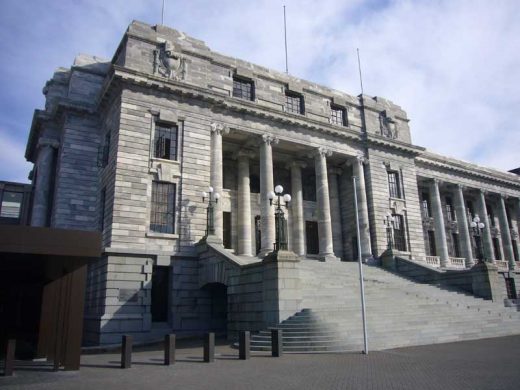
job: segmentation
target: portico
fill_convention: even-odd
[[[211,151],[211,165],[223,169],[212,169],[211,184],[214,188],[223,182],[223,198],[220,209],[214,210],[220,214],[214,221],[227,221],[222,229],[221,240],[226,235],[232,238],[224,243],[238,255],[262,257],[273,250],[275,235],[274,207],[270,204],[267,195],[278,184],[283,185],[285,193],[289,193],[292,197],[287,214],[289,249],[299,255],[324,261],[353,260],[352,254],[344,252],[342,243],[345,223],[355,224],[354,220],[344,222],[342,216],[345,210],[355,206],[340,197],[342,183],[351,181],[351,174],[363,175],[362,161],[356,156],[335,152],[328,148],[311,146],[283,140],[270,133],[256,134],[233,130],[229,132],[212,133],[212,137],[222,137],[222,149],[220,153]],[[371,253],[367,198],[363,179],[358,187],[359,207],[363,223],[362,244],[363,256],[368,257]],[[346,172],[340,168],[346,164],[354,166],[352,170]],[[212,127],[226,128],[225,124],[216,124]],[[318,247],[312,246],[315,239]],[[344,175],[350,176],[344,181]],[[227,212],[228,217],[222,217]]]

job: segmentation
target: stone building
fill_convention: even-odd
[[[305,262],[323,265],[357,260],[359,239],[362,258],[376,260],[385,253],[438,274],[467,273],[481,256],[513,298],[520,247],[520,177],[438,155],[412,143],[408,116],[402,108],[384,98],[350,95],[209,50],[205,43],[165,26],[131,22],[111,61],[80,54],[70,68],[59,68],[44,87],[45,109],[35,111],[25,157],[35,165],[32,175],[34,190],[31,225],[103,231],[103,257],[89,267],[86,299],[85,344],[105,344],[119,341],[121,334],[130,333],[141,339],[153,338],[167,331],[190,334],[211,329],[232,332],[241,329],[260,330],[285,320],[303,308],[301,292],[306,283],[298,267]],[[288,251],[271,256],[275,239],[275,204],[270,204],[269,194],[278,184],[293,198],[282,209],[286,211]],[[220,197],[214,206],[214,231],[206,238],[208,197],[218,193]],[[355,229],[354,178],[357,192],[360,233]],[[478,214],[483,227],[471,228],[471,223]],[[203,199],[201,193],[211,186],[215,192]]]

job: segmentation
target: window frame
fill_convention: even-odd
[[[402,199],[402,194],[400,186],[399,173],[398,171],[392,170],[388,170],[387,173],[389,196],[391,198],[398,199]],[[393,181],[390,177],[394,177]]]
[[[245,77],[234,75],[233,78],[233,82],[232,97],[241,99],[249,101],[255,101],[255,85],[254,80]],[[249,91],[245,91],[247,96],[244,96],[244,88],[242,88],[246,83],[249,87]],[[237,83],[241,87],[237,89]],[[236,94],[235,92],[241,92]]]
[[[303,94],[286,89],[285,92],[285,100],[284,109],[286,113],[296,114],[301,115],[305,115],[305,107],[304,98]],[[299,105],[294,104],[293,99],[299,99]],[[297,106],[298,108],[298,112],[293,108]]]
[[[394,248],[399,251],[403,252],[407,251],[406,239],[405,228],[405,224],[403,215],[399,214],[392,214],[393,220],[393,232]]]
[[[159,121],[155,121],[154,126],[152,157],[158,159],[173,161],[178,161],[179,149],[179,124],[169,123]],[[164,133],[170,137],[164,137],[164,144],[159,146],[160,138],[161,138],[160,133]],[[171,141],[175,138],[174,142]]]
[[[336,104],[331,104],[330,106],[331,114],[330,119],[330,123],[335,125],[342,126],[347,126],[348,123],[347,118],[347,112],[346,108],[343,107]],[[340,122],[334,119],[337,118],[337,114],[335,117],[334,113],[337,112],[341,112],[341,122]]]
[[[158,180],[152,180],[150,209],[149,232],[163,234],[175,234],[176,228],[176,208],[177,184],[175,183]],[[165,192],[156,192],[160,185],[169,189]],[[165,196],[166,201],[158,202],[159,196]],[[165,219],[167,223],[163,223]]]
[[[0,220],[13,222],[14,223],[18,223],[22,220],[23,212],[25,198],[25,194],[23,191],[19,191],[13,190],[5,189],[0,191]],[[18,194],[21,195],[21,199],[19,204],[18,213],[17,217],[7,216],[2,215],[5,196],[6,193]]]

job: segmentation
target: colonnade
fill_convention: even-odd
[[[322,261],[336,259],[334,252],[334,240],[337,248],[341,240],[341,213],[339,199],[340,198],[336,175],[342,173],[337,169],[327,167],[327,158],[333,154],[329,149],[319,147],[313,151],[316,180],[316,204],[319,244],[319,257]],[[261,242],[260,257],[272,251],[275,240],[275,227],[274,206],[269,203],[268,193],[274,190],[273,169],[273,154],[272,147],[278,143],[278,139],[270,134],[264,134],[259,140],[260,188]],[[252,241],[249,177],[252,152],[248,150],[243,150],[238,153],[238,184],[237,188],[238,214],[237,232],[238,240],[237,255],[251,255]],[[289,164],[291,176],[291,242],[290,247],[297,255],[305,255],[305,225],[303,203],[302,170],[306,165],[304,162],[296,160]],[[361,240],[363,256],[369,257],[371,253],[367,199],[365,190],[363,160],[357,158],[353,165],[353,172],[358,178],[358,206],[360,210]],[[211,184],[217,192],[222,191],[223,176],[222,165],[222,134],[226,132],[223,125],[211,124]],[[222,220],[222,211],[219,206],[215,211],[215,233],[218,238],[223,239]],[[329,186],[329,174],[333,179]]]
[[[435,232],[435,243],[440,262],[441,267],[445,267],[450,265],[450,260],[446,235],[445,224],[439,187],[439,181],[436,179],[430,179],[428,184]],[[459,184],[455,184],[453,194],[455,213],[458,227],[460,250],[461,256],[466,259],[466,267],[471,267],[476,263],[473,257],[472,242],[468,218],[464,193],[465,187]],[[481,239],[484,258],[491,262],[496,261],[492,237],[491,222],[489,219],[489,213],[486,202],[486,191],[477,188],[473,198],[476,200],[475,214],[479,216],[480,220],[484,225],[481,234]],[[497,194],[498,200],[498,215],[500,230],[500,234],[504,256],[508,263],[510,271],[516,267],[513,245],[519,245],[518,243],[514,244],[511,238],[511,227],[509,223],[506,210],[505,199],[504,194]],[[518,216],[520,219],[520,199],[517,199],[517,203],[516,207]]]

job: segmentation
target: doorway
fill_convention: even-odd
[[[256,255],[260,254],[261,246],[261,218],[258,214],[256,217],[255,215],[255,241]]]
[[[231,223],[231,213],[229,212],[223,212],[223,242],[224,248],[228,249],[232,249],[232,244]]]
[[[227,330],[227,286],[220,283],[210,283],[205,285],[202,289],[208,292],[210,300],[209,301],[210,306],[209,315],[210,314],[208,328],[210,330],[220,334],[225,334]]]
[[[318,223],[315,221],[306,221],[306,253],[311,255],[319,253],[319,244],[318,227]]]
[[[168,320],[169,284],[170,267],[166,266],[154,266],[152,272],[151,306],[151,310],[152,322],[167,322]]]

